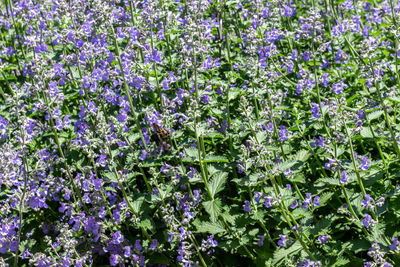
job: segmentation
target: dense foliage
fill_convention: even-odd
[[[393,0],[284,0],[88,0],[2,0],[0,12],[0,226],[0,266],[369,266],[400,266],[400,187],[400,124],[399,112],[400,101],[399,46],[400,2]]]

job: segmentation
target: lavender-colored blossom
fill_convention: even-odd
[[[250,202],[247,200],[245,201],[244,202],[243,208],[245,212],[250,212],[251,211]]]
[[[124,239],[120,231],[118,231],[114,233],[113,236],[113,244],[119,244],[123,242],[124,240]]]
[[[394,237],[392,237],[392,241],[393,241],[391,245],[390,246],[390,250],[396,251],[397,249],[398,251],[399,243],[398,238]]]
[[[369,168],[368,157],[362,157],[361,162],[361,167],[359,167],[363,170],[368,170]]]
[[[315,118],[319,118],[321,116],[320,114],[320,110],[318,104],[314,103],[311,103],[311,112],[313,117]]]
[[[278,138],[282,141],[286,141],[287,140],[287,136],[289,132],[286,128],[286,126],[282,125],[280,127],[279,134],[280,138]]]
[[[365,218],[366,219],[362,220],[362,225],[366,227],[370,226],[371,225],[371,221],[372,217],[368,214],[364,214]]]
[[[371,196],[369,194],[365,194],[365,200],[362,200],[361,203],[364,207],[365,208],[367,208],[371,205],[369,204],[372,200]]]
[[[338,83],[334,83],[332,86],[334,93],[339,95],[343,93],[343,90],[348,88],[348,86],[344,83],[344,79]]]
[[[285,235],[281,235],[280,233],[279,237],[282,238],[277,242],[278,246],[282,247],[285,246],[285,245],[287,241],[287,236]]]
[[[343,171],[341,173],[340,179],[340,183],[343,184],[347,184],[347,172]]]
[[[328,240],[328,236],[326,235],[322,235],[317,238],[317,239],[320,243],[325,244],[326,244],[327,240]]]
[[[298,205],[299,205],[297,200],[294,200],[292,204],[290,206],[291,209],[294,209],[298,207]]]
[[[264,201],[265,199],[264,205],[266,208],[270,208],[272,205],[272,200],[273,198],[269,196],[264,196]]]
[[[317,207],[320,205],[319,200],[319,196],[315,196],[314,199],[313,204],[316,208]]]
[[[152,242],[152,244],[150,244],[150,250],[154,251],[157,247],[158,246],[158,242],[157,239],[153,239]]]

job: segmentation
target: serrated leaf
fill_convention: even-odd
[[[325,206],[327,203],[332,197],[335,193],[333,192],[326,192],[322,194],[321,194],[319,199],[319,203],[320,203],[319,207]]]
[[[273,265],[276,266],[282,266],[284,265],[283,262],[286,258],[289,258],[298,252],[302,249],[302,247],[299,241],[297,241],[288,248],[280,248],[275,251],[273,257]]]
[[[186,148],[184,149],[187,156],[195,159],[198,159],[198,150],[195,148],[189,147],[191,148]]]
[[[215,200],[206,201],[202,203],[203,206],[209,215],[212,222],[216,222],[221,212],[222,208],[222,204],[221,200],[217,199],[213,199]]]
[[[149,218],[144,218],[143,220],[142,218],[138,224],[140,226],[144,228],[145,229],[150,230],[153,234],[155,231],[155,223]]]
[[[373,138],[373,135],[370,129],[366,127],[365,127],[361,130],[360,134],[362,137],[367,138]]]
[[[118,179],[117,178],[113,172],[104,172],[103,174],[107,179],[108,177],[109,182],[113,182],[118,183]]]
[[[338,259],[337,257],[333,266],[347,266],[347,265],[350,261],[349,259],[342,257],[338,257]]]
[[[139,198],[135,200],[132,204],[133,210],[136,211],[134,212],[138,214],[140,212],[142,204],[143,204],[144,200],[144,198],[143,197],[139,197]]]
[[[320,186],[327,185],[327,184],[330,185],[340,185],[340,183],[338,179],[330,178],[321,178],[317,180],[316,185]]]
[[[229,90],[228,99],[229,101],[233,100],[238,97],[238,96],[241,92],[241,90],[237,89],[231,89]]]
[[[400,97],[396,96],[391,96],[393,97],[386,98],[389,100],[396,103],[400,103]]]
[[[214,234],[222,233],[226,232],[226,231],[223,224],[221,222],[217,221],[218,222],[202,222],[198,225],[197,226],[197,232],[201,233],[205,233]]]
[[[367,115],[367,119],[371,121],[380,117],[384,112],[381,110],[377,110],[375,111],[374,111],[370,113]]]
[[[218,173],[214,175],[209,185],[210,192],[213,198],[214,198],[217,193],[223,190],[225,184],[228,176],[228,173],[226,172],[218,172]]]
[[[299,161],[303,161],[304,162],[308,160],[311,155],[310,151],[306,150],[301,150],[297,152],[295,156],[295,160]]]
[[[274,169],[278,171],[282,172],[290,168],[296,164],[296,161],[294,160],[286,160],[286,161],[279,163],[275,165],[274,164]]]

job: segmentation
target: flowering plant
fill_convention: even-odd
[[[52,1],[6,0],[0,2],[0,223],[0,266],[352,266],[400,266],[399,232],[400,208],[399,170],[400,162],[398,109],[400,101],[399,44],[400,2],[391,0],[354,1],[350,0],[297,1],[257,0],[163,0],[158,1],[118,0],[112,1],[56,0]]]

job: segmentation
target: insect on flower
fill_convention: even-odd
[[[160,127],[158,124],[154,123],[152,125],[155,131],[155,133],[151,136],[151,140],[152,140],[155,142],[161,143],[162,148],[163,152],[167,152],[167,145],[166,141],[168,138],[170,134],[168,130],[165,129]]]

